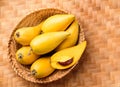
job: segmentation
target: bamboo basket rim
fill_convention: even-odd
[[[57,80],[62,78],[66,75],[72,70],[74,69],[74,68],[78,63],[75,64],[75,65],[68,69],[65,70],[64,69],[62,74],[60,73],[62,75],[60,75],[56,77],[56,75],[53,79],[52,76],[50,79],[46,80],[46,78],[50,77],[49,76],[45,78],[45,79],[45,81],[43,77],[43,79],[39,79],[39,80],[34,78],[32,79],[28,76],[30,76],[30,73],[26,74],[28,75],[24,74],[25,72],[21,71],[21,67],[16,67],[20,64],[16,63],[16,59],[14,58],[13,57],[14,53],[11,52],[15,49],[11,48],[11,47],[15,47],[11,45],[14,43],[15,43],[14,40],[13,35],[16,30],[20,25],[21,24],[22,24],[25,19],[29,16],[33,14],[45,12],[46,10],[46,12],[50,12],[51,11],[61,13],[59,14],[64,13],[65,14],[69,12],[67,12],[59,9],[51,8],[46,8],[48,9],[43,9],[36,11],[33,12],[25,16],[17,25],[12,32],[9,38],[8,45],[8,55],[9,61],[11,64],[13,69],[16,73],[17,74],[21,77],[28,81],[35,83],[42,83],[40,84],[45,83],[49,83]],[[80,27],[79,38],[79,43],[80,43],[85,40],[85,37],[83,29],[82,30],[81,26],[79,22]],[[58,71],[55,72],[61,72],[63,71],[56,70]],[[26,72],[29,72],[27,69],[26,68]]]

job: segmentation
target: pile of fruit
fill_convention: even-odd
[[[73,65],[77,63],[85,49],[86,45],[86,41],[83,42],[79,44],[77,44],[79,33],[79,25],[77,21],[75,20],[75,16],[70,14],[59,14],[51,16],[36,26],[30,27],[24,27],[16,30],[14,34],[14,38],[16,42],[22,45],[22,47],[16,51],[16,60],[20,63],[24,65],[31,65],[30,70],[32,75],[36,77],[37,78],[42,78],[47,76],[54,72],[55,69],[60,69],[60,70],[69,68],[73,66]]]

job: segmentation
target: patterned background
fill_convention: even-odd
[[[0,86],[3,87],[120,87],[120,0],[0,0]],[[7,55],[7,46],[10,34],[15,27],[20,21],[23,18],[28,14],[37,10],[39,10],[43,8],[58,8],[69,12],[75,15],[77,19],[81,24],[82,25],[85,32],[86,38],[88,42],[87,48],[82,58],[79,63],[76,67],[75,69],[62,79],[52,83],[46,84],[36,84],[26,81],[17,75],[15,73],[11,67],[11,65],[8,60]]]

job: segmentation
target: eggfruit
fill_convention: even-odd
[[[33,76],[35,76],[37,78],[42,78],[47,76],[54,72],[55,69],[53,68],[52,67],[50,63],[50,57],[43,57],[41,58],[40,58],[33,63],[30,69]]]

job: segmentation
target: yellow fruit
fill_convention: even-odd
[[[68,14],[56,14],[58,15],[54,15],[45,20],[44,24],[43,22],[42,31],[45,32],[50,32],[63,31],[72,23],[72,20],[73,22],[75,18],[74,15]]]
[[[58,51],[66,48],[71,47],[75,45],[78,39],[79,27],[78,23],[75,21],[74,21],[66,31],[67,32],[71,33],[70,34],[60,45],[56,48],[56,51]]]
[[[86,41],[82,42],[81,44],[79,44],[76,46],[64,49],[60,51],[59,51],[52,55],[51,60],[51,66],[56,69],[65,69],[69,68],[75,64],[77,63],[84,51],[86,47]]]
[[[19,49],[16,53],[16,58],[19,63],[26,65],[32,64],[39,56],[33,53],[30,47],[28,46],[24,47],[23,47]]]
[[[37,78],[42,78],[47,76],[51,74],[55,69],[51,67],[50,61],[50,57],[43,57],[35,61],[32,65],[30,70],[31,70],[32,75],[33,75]]]
[[[17,30],[16,31],[14,34],[14,37],[17,42],[22,45],[29,45],[31,41],[35,36],[39,35],[41,31],[41,27],[43,23],[42,21],[39,25],[32,27],[24,27]]]
[[[54,32],[44,33],[36,37],[31,41],[30,45],[34,53],[38,54],[39,55],[45,54],[55,49],[63,40],[67,38],[68,35],[69,37],[69,33],[67,32],[62,31],[60,32]]]

